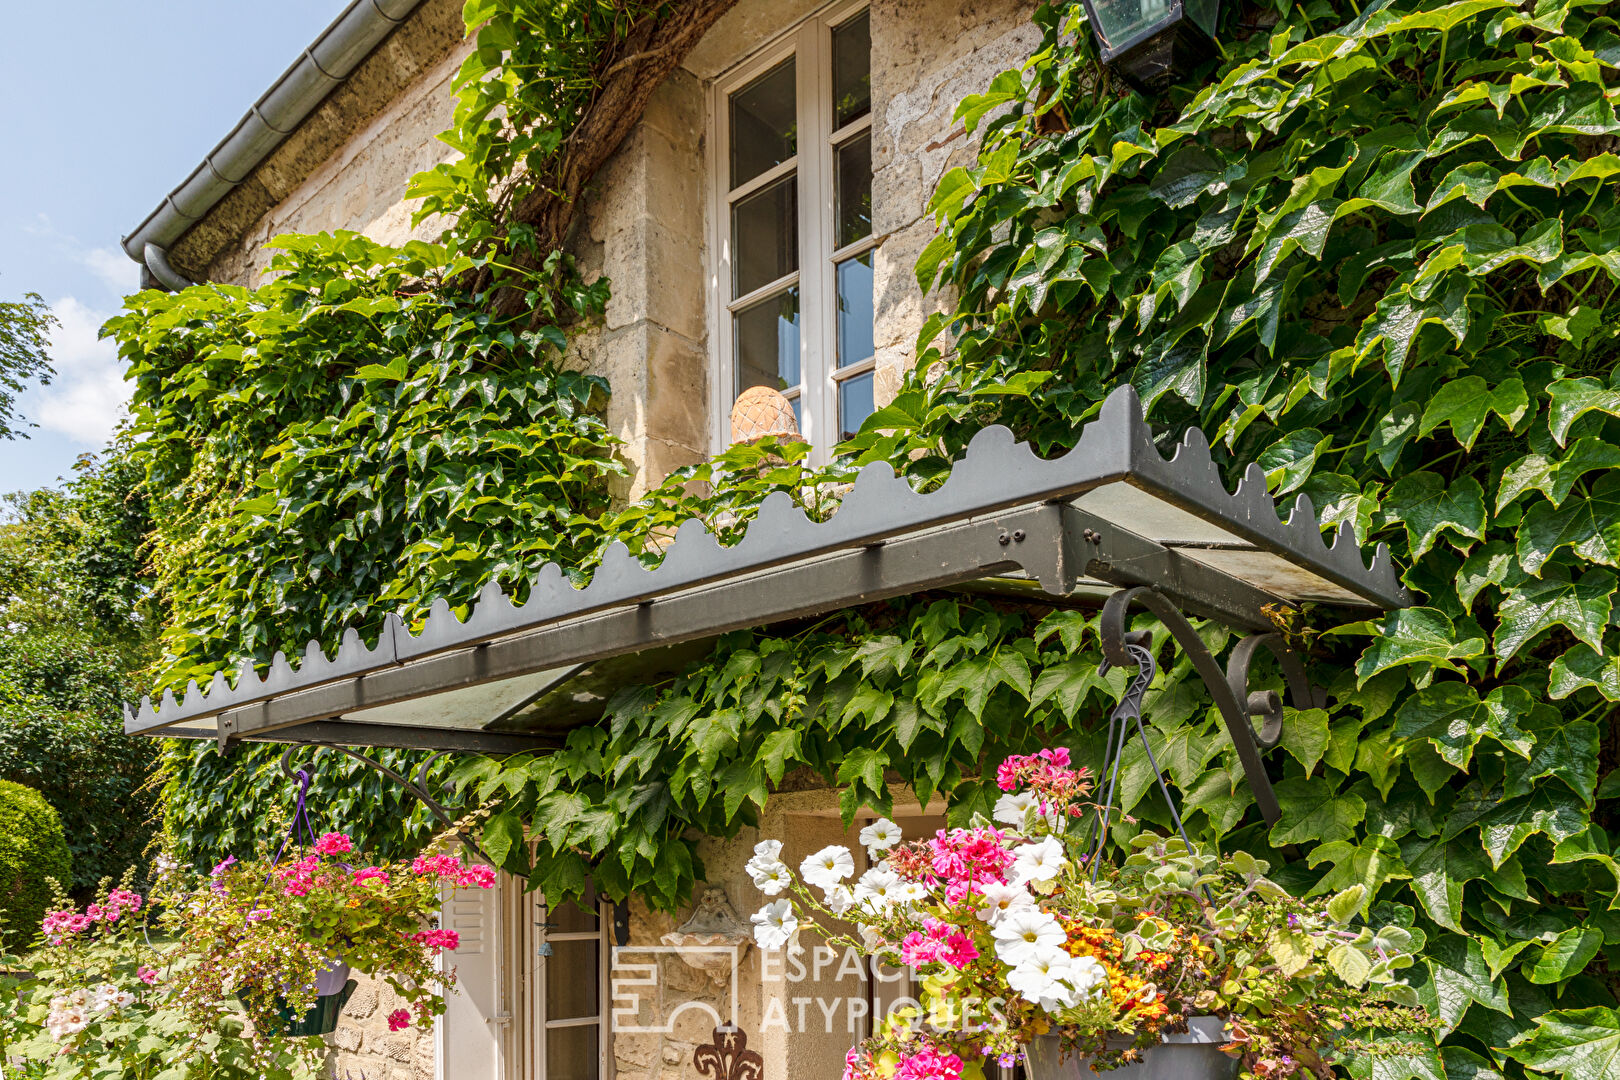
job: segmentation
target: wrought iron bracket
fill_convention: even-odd
[[[1137,668],[1130,647],[1140,643],[1127,627],[1126,617],[1132,606],[1143,608],[1159,619],[1199,674],[1219,710],[1264,820],[1269,825],[1280,819],[1280,810],[1261,754],[1281,743],[1284,703],[1276,691],[1249,691],[1249,669],[1256,653],[1263,648],[1273,654],[1284,677],[1291,706],[1303,709],[1321,706],[1320,694],[1311,687],[1300,655],[1277,633],[1253,633],[1238,642],[1224,671],[1197,632],[1174,602],[1153,586],[1137,586],[1118,590],[1105,601],[1099,625],[1106,665]]]
[[[347,746],[323,743],[296,743],[287,745],[280,758],[280,769],[288,779],[296,780],[299,776],[292,766],[292,755],[302,748],[312,748],[314,757],[323,749],[339,752],[369,767],[398,784],[423,804],[432,816],[444,826],[453,830],[456,840],[477,860],[493,867],[494,863],[480,848],[466,829],[458,827],[446,808],[427,792],[428,773],[433,764],[451,751],[437,751],[424,760],[419,767],[414,781],[397,771]]]

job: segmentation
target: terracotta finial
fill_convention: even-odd
[[[796,416],[788,399],[778,391],[767,386],[757,385],[746,389],[737,397],[730,414],[731,438],[733,443],[755,443],[769,437],[798,439],[801,435]]]

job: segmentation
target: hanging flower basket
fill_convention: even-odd
[[[1228,1042],[1223,1023],[1218,1017],[1200,1016],[1189,1019],[1186,1032],[1162,1034],[1161,1045],[1145,1050],[1141,1062],[1123,1066],[1105,1075],[1111,1080],[1232,1080],[1237,1074],[1239,1060],[1220,1049]],[[1056,1036],[1040,1036],[1026,1045],[1026,1061],[1029,1080],[1097,1080],[1087,1057],[1075,1054],[1064,1055],[1061,1039]],[[1125,1044],[1121,1043],[1114,1049],[1123,1049]]]
[[[1329,1075],[1337,1055],[1366,1048],[1389,1032],[1421,1030],[1427,1021],[1401,971],[1413,963],[1414,934],[1403,926],[1372,922],[1371,897],[1360,883],[1332,897],[1299,898],[1268,878],[1268,863],[1243,850],[1219,855],[1191,844],[1162,773],[1157,786],[1170,811],[1168,835],[1151,832],[1114,810],[1127,746],[1139,738],[1146,765],[1159,772],[1139,709],[1155,671],[1151,654],[1140,639],[1128,645],[1139,672],[1109,722],[1103,770],[1094,778],[1061,748],[1007,758],[994,773],[1002,794],[987,817],[907,843],[893,822],[881,819],[859,834],[874,867],[856,879],[854,853],[835,845],[810,854],[795,872],[781,860],[782,842],[762,840],[747,868],[759,890],[775,898],[753,917],[761,949],[787,948],[810,925],[829,941],[914,973],[917,999],[882,1018],[873,1037],[848,1052],[844,1080],[983,1080],[989,1068],[1028,1058],[1032,1080],[1089,1080],[1095,1069],[1119,1080],[1230,1080],[1239,1071],[1268,1080],[1303,1080]],[[859,937],[838,932],[852,922]]]
[[[313,1004],[300,1015],[278,995],[278,1015],[282,1025],[279,1034],[290,1036],[325,1035],[335,1031],[343,1008],[357,987],[355,980],[347,980],[336,993],[317,996]]]
[[[248,1011],[263,1018],[274,1015],[274,1020],[263,1020],[267,1034],[286,1036],[324,1035],[335,1031],[342,1009],[357,987],[357,983],[349,978],[350,966],[344,959],[332,959],[317,973],[314,984],[315,998],[306,1009],[297,1009],[283,993],[272,994],[269,1001],[258,1001],[258,995],[250,993],[239,995],[239,1000]]]

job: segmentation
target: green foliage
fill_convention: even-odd
[[[449,215],[453,225],[448,234],[461,251],[480,252],[506,240],[511,210],[533,192],[563,187],[565,179],[558,175],[570,134],[599,95],[603,63],[640,17],[660,9],[646,0],[566,0],[556,3],[537,3],[532,0],[467,0],[463,18],[475,44],[452,81],[457,104],[452,127],[439,137],[460,156],[412,177],[406,198],[419,198],[417,221],[435,214]],[[526,239],[520,227],[512,238],[521,246]]]
[[[603,379],[558,369],[554,358],[566,339],[554,326],[531,331],[499,322],[442,282],[475,265],[422,242],[396,250],[346,234],[279,238],[271,281],[255,290],[219,285],[137,294],[108,325],[134,378],[135,462],[144,469],[152,506],[159,588],[172,613],[162,635],[159,682],[168,686],[208,673],[219,656],[246,655],[266,663],[277,649],[300,653],[308,640],[331,641],[344,626],[374,637],[388,612],[419,621],[434,596],[465,602],[492,578],[521,596],[527,581],[546,561],[574,565],[597,546],[607,481],[624,468],[610,456],[615,441],[599,415],[608,389]],[[605,286],[572,295],[578,317],[600,312]]]
[[[23,428],[27,426],[14,412],[17,395],[32,381],[48,386],[54,373],[46,351],[50,330],[58,323],[40,295],[28,292],[21,301],[0,301],[0,438],[13,439],[24,434]]]
[[[138,862],[153,832],[156,799],[147,784],[156,756],[155,744],[123,735],[121,703],[140,691],[134,674],[146,661],[151,628],[158,617],[139,550],[149,524],[133,470],[117,445],[105,459],[86,458],[63,490],[45,489],[10,498],[10,520],[0,525],[0,777],[37,789],[58,812],[73,856],[74,877],[61,883],[84,896],[104,877],[116,878]]]
[[[606,381],[556,366],[566,336],[553,325],[531,330],[496,319],[449,281],[479,266],[428,243],[393,249],[347,234],[280,237],[271,281],[255,290],[217,285],[137,294],[108,325],[135,379],[133,460],[143,470],[155,526],[152,544],[158,594],[168,611],[155,678],[160,688],[212,673],[221,657],[247,656],[264,665],[279,650],[298,657],[311,639],[332,647],[347,626],[373,639],[390,612],[417,625],[436,596],[465,607],[491,579],[521,598],[533,573],[547,561],[575,567],[600,546],[608,480],[624,472],[603,419]],[[276,830],[268,810],[280,800],[275,747],[248,747],[224,762],[207,747],[173,747],[165,756],[167,829],[191,857],[216,860]],[[425,839],[424,820],[378,778],[357,787],[358,765],[324,757],[316,764],[312,803],[371,848],[392,853]],[[607,296],[604,283],[564,292],[575,320],[598,315]],[[391,754],[390,763],[406,768],[420,756]],[[567,269],[555,259],[545,273]]]
[[[212,742],[174,740],[165,745],[160,766],[163,826],[168,841],[188,862],[205,869],[233,855],[242,857],[284,837],[296,802],[298,785],[283,774],[279,765],[283,747],[271,744],[248,744],[236,747],[223,759]],[[305,768],[312,776],[306,805],[317,830],[346,832],[380,858],[394,859],[419,851],[441,827],[409,792],[379,773],[340,753],[300,750],[291,761],[295,771]],[[413,778],[425,754],[398,750],[367,751],[377,761]],[[455,797],[438,786],[450,769],[443,759],[429,770],[429,785],[441,802],[455,806]]]
[[[715,654],[663,688],[629,687],[610,701],[605,725],[573,731],[561,752],[500,762],[477,758],[462,760],[451,778],[481,800],[510,794],[484,834],[487,840],[509,820],[526,820],[542,842],[534,863],[518,843],[485,847],[552,897],[579,893],[588,869],[602,892],[614,898],[636,893],[665,908],[683,903],[700,871],[693,845],[698,834],[721,836],[754,823],[771,790],[797,769],[844,787],[842,806],[847,819],[862,805],[891,810],[888,775],[892,770],[924,803],[937,791],[952,792],[955,820],[991,810],[996,791],[978,780],[979,761],[1059,742],[1074,746],[1077,763],[1101,766],[1101,735],[1080,730],[1070,719],[1099,709],[1124,689],[1121,671],[1079,689],[1058,687],[1074,664],[1097,664],[1093,626],[1073,611],[1041,615],[1022,608],[941,599],[849,612],[788,635],[729,634]],[[1136,808],[1151,787],[1151,767],[1139,752],[1122,766],[1126,806]],[[1149,708],[1150,719],[1173,730],[1185,717],[1179,698],[1160,694]]]
[[[19,948],[37,937],[40,921],[54,896],[49,878],[64,884],[71,878],[72,862],[58,815],[37,791],[10,781],[0,780],[0,936],[6,948]]]
[[[1313,637],[1312,673],[1330,689],[1323,718],[1292,717],[1304,739],[1270,760],[1284,818],[1264,829],[1225,736],[1179,666],[1164,674],[1150,709],[1175,784],[1195,837],[1230,850],[1291,843],[1303,857],[1282,869],[1289,881],[1324,890],[1364,886],[1367,906],[1437,942],[1415,983],[1445,1022],[1440,1047],[1356,1064],[1356,1076],[1502,1075],[1610,1073],[1616,1001],[1607,966],[1618,890],[1604,746],[1620,691],[1620,634],[1611,626],[1620,530],[1612,467],[1620,459],[1619,284],[1619,27],[1602,5],[1554,0],[1393,0],[1350,11],[1309,3],[1256,32],[1252,8],[1233,17],[1219,69],[1155,102],[1118,94],[1095,62],[1079,3],[1042,6],[1043,49],[957,113],[983,139],[976,163],[945,174],[931,203],[941,229],[919,258],[919,281],[949,286],[954,307],[928,322],[907,384],[842,450],[850,460],[895,462],[921,488],[938,482],[975,431],[1000,422],[1046,451],[1068,448],[1112,386],[1133,382],[1169,439],[1191,425],[1208,432],[1230,481],[1258,461],[1274,494],[1307,494],[1328,524],[1390,547],[1422,606]],[[750,820],[786,771],[801,766],[845,788],[843,810],[889,807],[885,780],[949,794],[956,817],[983,806],[980,763],[1036,743],[1069,742],[1085,762],[1103,692],[1084,681],[1096,658],[1080,615],[1019,616],[981,605],[919,605],[844,615],[793,637],[736,637],[670,685],[625,690],[603,729],[578,732],[556,757],[464,765],[460,773],[547,839],[532,869],[515,845],[507,859],[552,893],[575,889],[588,867],[608,889],[678,902],[696,871],[689,834],[727,834]],[[1121,785],[1141,824],[1166,823],[1145,775]],[[727,509],[743,514],[769,490],[802,490],[817,477],[794,467]]]

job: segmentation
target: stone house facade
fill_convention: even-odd
[[[730,405],[740,390],[762,380],[786,392],[819,456],[896,390],[931,301],[920,293],[912,267],[935,228],[924,207],[939,176],[968,159],[974,141],[950,121],[957,102],[1028,56],[1041,39],[1026,0],[737,0],[661,86],[629,136],[593,181],[574,248],[585,273],[612,278],[606,318],[576,337],[567,362],[610,380],[609,422],[633,471],[622,496],[633,497],[728,442]],[[388,990],[361,986],[332,1041],[329,1076],[373,1080],[666,1080],[697,1076],[692,1056],[721,1020],[738,1023],[771,1079],[837,1077],[847,1048],[900,989],[811,952],[805,971],[772,969],[750,945],[735,943],[736,962],[673,954],[669,944],[741,941],[713,931],[734,913],[742,928],[763,900],[743,869],[757,835],[704,843],[710,921],[687,924],[630,904],[627,946],[613,967],[614,943],[625,938],[610,910],[551,909],[513,882],[487,895],[447,897],[445,923],[463,935],[454,962],[463,988],[433,1035],[387,1032]],[[264,243],[281,233],[354,229],[385,243],[437,238],[441,226],[430,219],[413,228],[403,194],[409,176],[446,158],[437,134],[452,124],[451,79],[467,52],[458,0],[375,0],[388,19],[381,36],[290,130],[278,130],[267,153],[199,209],[189,204],[153,256],[151,218],[125,244],[156,273],[250,286],[270,261]],[[774,796],[760,832],[786,838],[789,863],[830,842],[848,843],[832,792],[810,790]],[[902,826],[933,825],[919,815]]]

